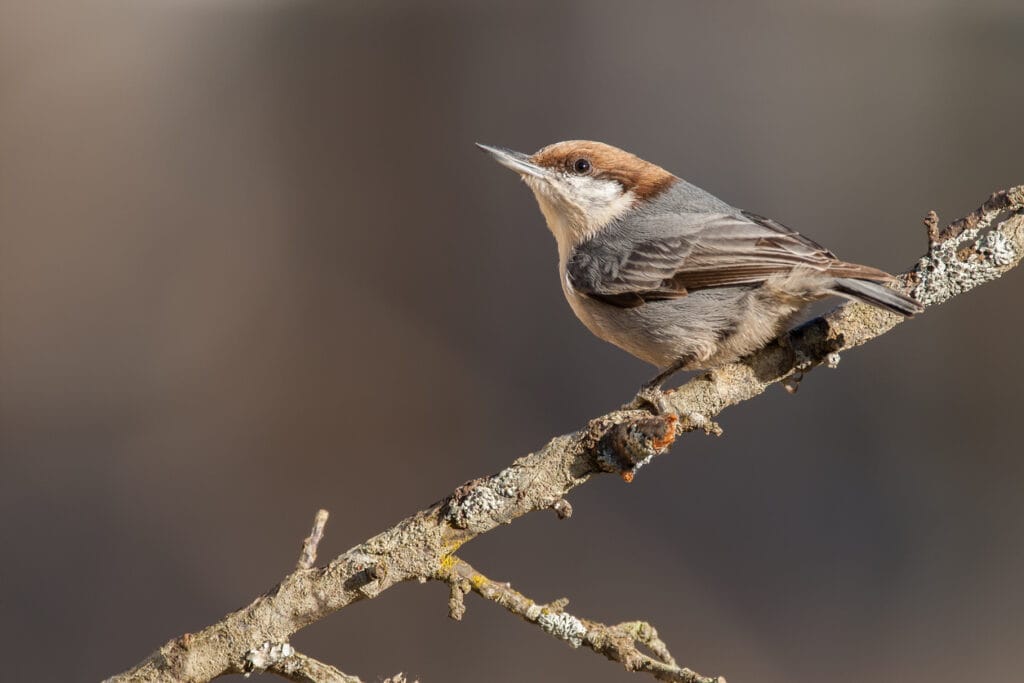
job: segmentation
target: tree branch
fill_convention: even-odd
[[[297,652],[287,643],[277,644],[266,641],[261,646],[248,651],[245,656],[245,674],[271,672],[289,680],[299,683],[363,683],[358,677],[347,675],[334,667]]]
[[[712,419],[729,406],[757,396],[775,382],[794,381],[818,364],[835,365],[839,353],[882,335],[901,322],[902,318],[858,303],[847,303],[804,325],[747,358],[692,379],[668,397],[673,414],[654,416],[638,410],[617,410],[592,420],[583,430],[554,438],[538,451],[521,458],[497,474],[467,482],[446,498],[340,555],[325,567],[313,567],[317,540],[316,524],[297,568],[272,590],[199,632],[171,640],[135,667],[108,680],[205,682],[225,673],[245,673],[250,652],[267,644],[285,645],[293,633],[356,601],[372,598],[399,582],[435,578],[453,585],[449,606],[451,616],[459,617],[466,586],[571,643],[571,637],[632,670],[649,672],[661,680],[694,682],[714,680],[677,667],[651,627],[641,621],[608,626],[572,617],[548,604],[547,629],[540,615],[530,619],[532,601],[506,587],[504,591],[484,577],[479,588],[472,581],[479,574],[452,555],[463,543],[532,511],[552,509],[563,519],[572,512],[564,496],[596,473],[615,472],[628,482],[652,457],[665,451],[681,433],[699,429],[712,434],[720,431]],[[939,231],[937,217],[927,217],[929,251],[913,268],[899,277],[899,286],[930,308],[999,276],[1019,264],[1024,254],[1024,186],[992,195],[979,209]],[[636,643],[645,643],[657,657],[640,654]]]
[[[265,642],[261,647],[248,652],[245,659],[249,667],[245,674],[269,672],[296,683],[363,683],[360,678],[346,674],[332,666],[298,652],[287,643],[277,644]],[[402,672],[386,679],[381,683],[409,683]]]
[[[725,678],[706,677],[677,665],[664,642],[660,640],[654,627],[643,621],[626,622],[609,626],[592,620],[576,617],[564,610],[569,601],[565,598],[546,604],[538,604],[512,588],[509,584],[493,581],[462,560],[451,554],[442,565],[435,578],[449,583],[458,608],[451,611],[450,615],[458,621],[465,611],[461,596],[470,590],[491,601],[576,648],[584,646],[621,664],[629,671],[648,671],[658,680],[679,683],[725,683]],[[655,656],[646,655],[637,647],[638,643],[647,647]]]

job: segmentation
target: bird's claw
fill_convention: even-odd
[[[669,405],[666,394],[659,386],[647,384],[641,387],[631,402],[622,407],[626,410],[649,410],[656,415],[663,415],[670,414],[674,412]]]

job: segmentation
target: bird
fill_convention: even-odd
[[[559,274],[564,295],[576,316],[594,335],[659,368],[659,374],[641,386],[633,405],[650,404],[658,413],[665,410],[662,384],[679,370],[710,370],[745,357],[777,338],[811,302],[837,295],[910,318],[924,309],[916,300],[885,286],[896,278],[874,267],[842,261],[826,248],[775,220],[738,208],[650,162],[600,141],[570,140],[547,145],[532,155],[480,143],[476,145],[499,163],[517,173],[533,193],[557,246]]]

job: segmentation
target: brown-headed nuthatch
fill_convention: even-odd
[[[894,280],[890,274],[871,267],[841,261],[827,249],[776,221],[736,208],[659,167],[615,147],[592,141],[566,141],[547,146],[531,156],[502,148],[478,145],[503,165],[518,173],[532,190],[557,244],[563,292],[575,314],[592,333],[663,370],[637,396],[644,402],[661,405],[659,386],[676,371],[714,368],[756,351],[781,333],[808,303],[835,294],[908,317],[924,309],[918,302],[881,284]]]

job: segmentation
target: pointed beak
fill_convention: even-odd
[[[493,157],[500,164],[524,176],[530,176],[540,178],[548,178],[548,173],[546,169],[531,162],[526,154],[508,149],[476,143],[476,146]]]

